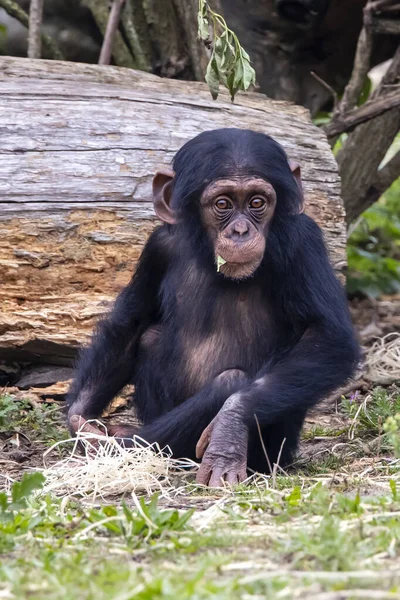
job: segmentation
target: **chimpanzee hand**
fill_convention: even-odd
[[[247,475],[246,469],[247,461],[248,430],[242,419],[240,414],[228,400],[218,414],[203,432],[196,447],[196,456],[203,459],[196,477],[196,482],[213,487],[220,487],[224,485],[224,481],[229,484],[233,485],[246,479]]]
[[[89,435],[84,437],[86,437],[96,449],[101,443],[101,437],[114,436],[125,443],[131,440],[133,436],[137,432],[135,428],[131,426],[118,425],[109,427],[108,429],[102,428],[98,425],[88,421],[80,415],[71,415],[69,418],[69,424],[71,432],[75,435],[77,435],[79,431]],[[90,438],[91,433],[94,437]]]

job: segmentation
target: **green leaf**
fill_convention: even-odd
[[[301,490],[299,486],[295,486],[292,491],[286,498],[286,502],[291,506],[298,506],[298,505],[301,500]]]
[[[205,79],[208,85],[213,99],[216,100],[218,96],[219,90],[219,85],[220,81],[219,76],[218,67],[217,63],[213,54],[209,63],[206,70]]]
[[[245,48],[241,48],[241,54],[243,59],[249,62],[250,62],[250,57],[248,53],[243,49]]]
[[[397,499],[397,485],[395,480],[391,479],[390,478],[389,483],[392,494],[393,500],[396,501]]]
[[[251,84],[255,84],[256,78],[255,72],[250,63],[250,58],[247,52],[241,47],[238,39],[234,32],[228,28],[224,18],[213,11],[205,0],[200,0],[198,15],[198,36],[210,47],[210,23],[212,23],[214,35],[213,44],[213,52],[206,71],[205,79],[210,89],[211,94],[214,100],[218,97],[220,83],[229,89],[232,102],[238,90],[247,90]]]
[[[360,96],[358,100],[358,104],[359,106],[365,103],[368,99],[371,92],[372,85],[371,78],[367,77],[364,84],[360,94]]]
[[[244,74],[243,61],[239,59],[235,66],[233,83],[233,87],[237,89],[240,89],[241,84],[243,77]]]
[[[8,508],[8,501],[7,494],[5,493],[0,493],[0,512],[6,512],[7,508]]]
[[[357,513],[360,512],[360,507],[361,501],[359,492],[358,490],[354,499],[352,508],[353,512]]]
[[[176,521],[173,528],[175,530],[182,530],[188,522],[194,513],[196,509],[190,509],[186,511],[176,520]]]
[[[13,484],[11,494],[13,503],[20,503],[30,496],[34,491],[42,488],[45,480],[45,478],[42,473],[37,472],[31,474],[25,473],[20,482],[16,482]]]
[[[226,85],[226,75],[225,70],[222,66],[224,57],[224,54],[226,50],[226,37],[222,36],[218,38],[215,44],[213,56],[212,58],[215,60],[216,66],[216,72],[218,73],[218,77],[219,83]]]
[[[249,87],[250,85],[255,84],[255,71],[251,65],[250,64],[249,60],[245,59],[243,62],[243,69],[242,88],[245,92]]]
[[[204,41],[208,41],[210,39],[209,28],[209,22],[207,17],[207,13],[204,14],[200,12],[198,14],[198,38]]]
[[[217,272],[220,272],[220,268],[225,264],[226,264],[226,260],[225,260],[219,255],[217,255]]]
[[[215,48],[219,70],[224,72],[228,76],[230,72],[233,68],[236,60],[236,53],[235,48],[233,42],[233,38],[232,33],[228,31],[224,31],[222,35],[217,40],[215,44]],[[221,60],[218,63],[218,57]]]

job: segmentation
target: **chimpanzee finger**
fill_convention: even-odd
[[[75,433],[81,432],[93,434],[97,436],[99,435],[104,436],[107,434],[98,427],[87,421],[86,419],[79,415],[72,415],[69,419],[69,423],[72,430]]]
[[[197,483],[204,485],[208,485],[211,473],[211,466],[207,465],[206,463],[202,463],[197,473],[196,478],[196,483]]]
[[[239,470],[238,475],[238,479],[239,483],[245,481],[247,478],[248,477],[247,470],[246,466],[244,466],[240,469]]]
[[[223,487],[224,485],[224,478],[225,470],[222,468],[218,468],[218,467],[212,472],[209,483],[209,487]]]
[[[131,439],[137,432],[137,428],[127,425],[116,425],[112,426],[108,426],[108,432],[110,436],[114,436],[118,438],[126,438]]]

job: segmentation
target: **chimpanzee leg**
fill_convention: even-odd
[[[139,429],[134,431],[124,427],[124,435],[136,434],[143,438],[150,443],[157,442],[161,448],[169,446],[173,453],[174,457],[186,457],[194,459],[196,444],[204,430],[217,414],[228,397],[242,388],[248,381],[247,375],[239,369],[230,369],[221,373],[210,383],[194,396]],[[117,436],[123,434],[116,432]]]
[[[287,422],[281,422],[262,428],[262,434],[264,445],[271,467],[276,463],[283,468],[290,465],[293,461],[298,445],[301,431],[306,414],[305,410],[299,410],[293,412],[290,418]],[[253,470],[264,473],[269,473],[269,467],[257,428],[252,428],[249,440],[248,459],[248,467]]]

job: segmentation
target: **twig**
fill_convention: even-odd
[[[400,21],[392,19],[384,19],[381,18],[377,19],[373,19],[372,24],[372,29],[374,34],[399,35],[400,33]]]
[[[4,9],[10,16],[16,19],[27,28],[29,27],[29,17],[27,13],[13,0],[0,0],[0,7]],[[49,36],[42,33],[41,38],[43,45],[46,51],[51,58],[57,60],[64,60],[64,57],[53,38]]]
[[[345,114],[356,105],[359,97],[366,77],[370,67],[370,60],[372,48],[371,14],[373,2],[369,1],[364,9],[364,23],[358,40],[353,69],[349,82],[346,87],[339,108],[340,113]]]
[[[365,600],[366,597],[370,600],[400,600],[400,595],[390,591],[386,591],[367,589],[348,589],[350,590],[332,591],[319,593],[307,596],[309,600],[337,600],[358,599]]]
[[[369,71],[374,33],[391,33],[400,31],[400,24],[394,20],[390,26],[386,20],[377,19],[374,14],[384,9],[388,4],[387,0],[369,1],[364,9],[364,23],[358,40],[353,69],[349,82],[346,87],[341,102],[337,103],[331,120],[323,129],[333,143],[341,133],[352,131],[355,127],[380,115],[400,105],[400,94],[398,89],[394,89],[392,94],[385,86],[385,81],[387,74],[381,84],[364,105],[357,107],[357,103],[366,77]],[[397,70],[397,61],[398,50],[389,69],[392,73]]]
[[[331,395],[326,398],[326,402],[335,402],[339,400],[344,396],[352,392],[363,388],[367,390],[368,384],[364,379],[360,379],[360,380],[352,382],[345,387],[340,389]]]
[[[126,0],[114,0],[112,5],[102,46],[99,59],[99,64],[104,65],[110,64],[112,54],[112,50],[115,37],[119,24],[121,13],[122,7],[125,1]]]
[[[312,77],[313,77],[324,87],[330,92],[333,98],[334,102],[334,113],[337,109],[339,100],[337,92],[336,92],[332,86],[331,86],[314,72],[315,71],[311,71],[310,73]]]
[[[400,12],[400,4],[398,4],[394,5],[385,7],[384,8],[383,12],[388,13],[396,12]]]
[[[370,0],[371,9],[375,12],[379,12],[383,10],[386,11],[390,9],[390,6],[393,0],[374,0],[372,1]]]
[[[28,36],[28,58],[36,59],[41,58],[41,31],[43,15],[43,8],[44,0],[31,0],[30,3]]]
[[[254,414],[254,416],[256,423],[259,435],[262,448],[267,461],[268,467],[271,475],[273,471],[272,468],[266,449],[263,439],[259,422],[258,418],[256,414]]]
[[[336,137],[342,133],[351,131],[360,124],[370,120],[388,111],[400,106],[400,91],[395,89],[394,91],[370,100],[361,106],[351,110],[345,114],[340,107],[340,112],[336,113],[328,124],[324,126],[324,130],[329,139]]]
[[[134,60],[128,45],[125,41],[118,27],[115,32],[115,36],[112,47],[112,55],[116,64],[119,66],[130,68],[136,68],[137,66]],[[83,4],[89,8],[96,23],[104,38],[106,34],[107,27],[110,19],[110,12],[108,8],[109,3],[108,0],[81,0]]]
[[[284,445],[286,441],[286,438],[284,438],[281,444],[276,463],[274,463],[274,465],[272,473],[272,487],[275,488],[276,486],[276,479],[277,469],[278,469],[281,456]]]

